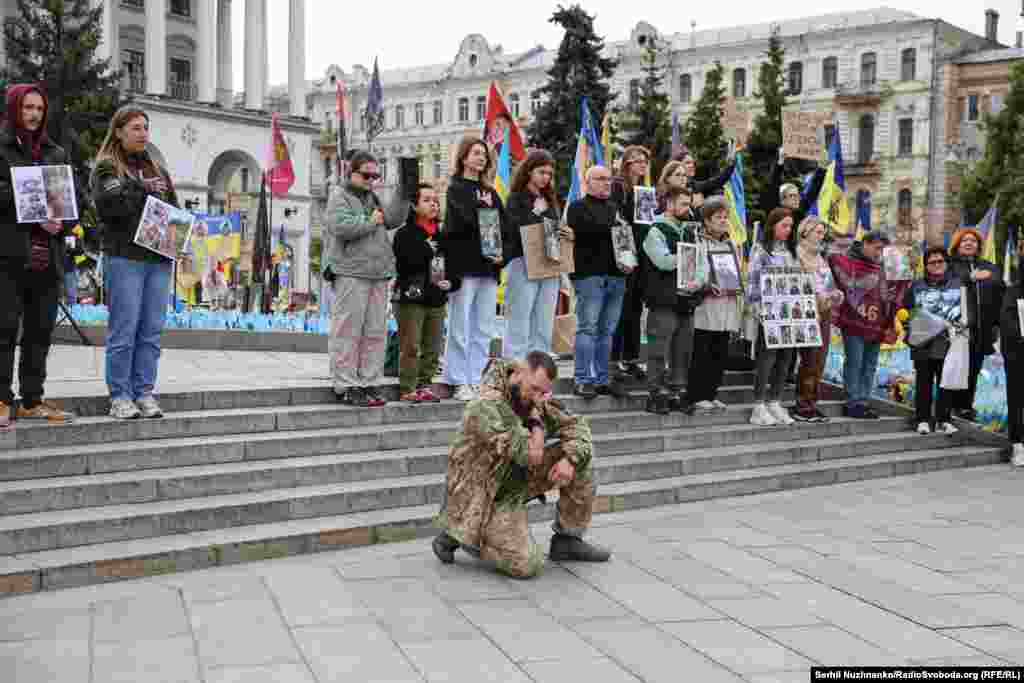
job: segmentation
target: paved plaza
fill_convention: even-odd
[[[807,668],[816,663],[874,665],[992,665],[1024,662],[1024,527],[1020,523],[1023,473],[998,465],[597,516],[593,537],[616,550],[612,562],[602,565],[548,565],[542,577],[526,582],[503,578],[461,552],[454,567],[439,564],[421,540],[11,598],[0,602],[0,668],[3,680],[24,683],[192,682],[301,683],[336,681],[673,681],[783,683],[808,681]],[[551,532],[538,524],[536,539],[546,545]]]

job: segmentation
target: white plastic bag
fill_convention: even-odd
[[[940,385],[941,389],[954,390],[968,390],[970,365],[969,356],[969,336],[965,333],[952,335],[950,347],[945,357]]]

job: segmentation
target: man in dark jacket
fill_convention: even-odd
[[[72,420],[72,415],[43,400],[46,365],[63,279],[64,242],[67,227],[57,221],[19,222],[16,201],[27,201],[23,186],[21,196],[17,196],[10,171],[14,167],[67,164],[67,155],[46,135],[47,101],[41,89],[34,85],[13,85],[8,87],[6,96],[7,114],[4,127],[0,131],[0,222],[6,234],[0,241],[0,331],[0,429],[9,428],[14,400],[12,388],[15,347],[18,341],[19,321],[22,327],[19,386],[22,401],[16,412],[17,419],[64,423]],[[47,188],[39,187],[38,192],[45,192]]]

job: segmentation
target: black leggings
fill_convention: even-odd
[[[13,380],[15,348],[18,343],[19,322],[22,330],[19,372],[19,391],[24,403],[31,408],[42,399],[46,373],[46,362],[55,322],[61,284],[54,269],[38,272],[28,271],[21,265],[0,262],[0,333],[0,402],[11,405],[14,399]]]

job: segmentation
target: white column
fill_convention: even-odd
[[[233,74],[232,23],[231,0],[215,0],[219,5],[218,9],[217,42],[218,46],[217,53],[218,69],[217,86],[221,106],[229,107],[233,106]]]
[[[167,73],[168,69],[166,35],[167,13],[166,0],[148,0],[145,4],[145,57],[146,93],[163,95],[167,94]]]
[[[216,102],[217,97],[218,55],[218,27],[217,20],[218,0],[204,0],[199,3],[197,21],[198,36],[197,55],[198,66],[197,77],[198,101],[206,103]]]
[[[306,116],[305,43],[306,24],[305,19],[305,0],[290,0],[289,10],[288,59],[289,97],[291,105],[291,112],[293,116]]]
[[[244,65],[245,73],[245,107],[249,109],[263,109],[266,85],[267,46],[266,23],[266,0],[246,0],[245,13]]]

